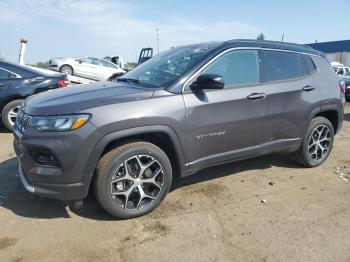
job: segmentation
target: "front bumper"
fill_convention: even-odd
[[[84,178],[88,181],[83,181],[79,183],[71,184],[39,184],[41,183],[32,184],[28,181],[25,173],[23,169],[19,163],[19,176],[22,183],[25,189],[29,192],[35,195],[51,198],[58,199],[64,201],[71,201],[84,199],[86,197],[90,182],[90,179]]]
[[[14,148],[19,164],[19,175],[23,185],[27,191],[36,195],[68,201],[80,200],[86,198],[89,188],[93,172],[86,169],[91,152],[94,147],[94,141],[93,136],[95,128],[91,124],[87,124],[77,131],[79,131],[79,135],[73,132],[64,134],[64,132],[47,134],[39,133],[29,129],[22,133],[14,128]],[[32,153],[36,147],[51,153],[57,161],[57,165],[52,165],[39,163]]]

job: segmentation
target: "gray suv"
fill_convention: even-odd
[[[173,175],[186,176],[206,167],[240,159],[276,152],[292,152],[305,167],[314,167],[324,163],[331,151],[335,134],[342,126],[345,99],[341,83],[323,54],[308,47],[294,44],[267,41],[231,40],[233,41],[205,43],[174,48],[156,56],[112,82],[102,82],[46,92],[30,97],[22,104],[14,129],[14,146],[19,162],[19,172],[22,183],[27,190],[37,195],[69,201],[78,201],[86,198],[89,188],[93,187],[97,200],[106,211],[117,218],[131,218],[149,213],[161,203],[170,189]]]

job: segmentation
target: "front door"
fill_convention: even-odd
[[[190,164],[200,164],[200,162],[215,162],[215,158],[228,159],[253,154],[257,146],[260,145],[266,136],[265,131],[261,129],[261,119],[263,119],[265,114],[265,97],[263,87],[259,85],[260,71],[259,53],[255,50],[235,50],[226,52],[217,58],[198,74],[215,74],[220,75],[224,78],[225,88],[217,90],[191,91],[189,86],[186,87],[183,95],[186,108],[186,112],[188,133],[188,149],[190,153]]]

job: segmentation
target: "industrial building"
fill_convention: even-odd
[[[307,44],[309,46],[317,50],[324,52],[327,56],[328,60],[331,62],[338,62],[347,66],[350,66],[350,40],[344,40],[340,41],[322,42],[317,43]]]

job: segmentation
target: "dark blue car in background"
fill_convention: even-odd
[[[23,101],[29,96],[45,91],[58,88],[67,87],[68,83],[68,80],[66,75],[58,73],[46,73],[36,69],[29,67],[16,64],[2,60],[0,60],[0,107],[1,121],[7,129],[11,131],[16,119],[18,110]]]

